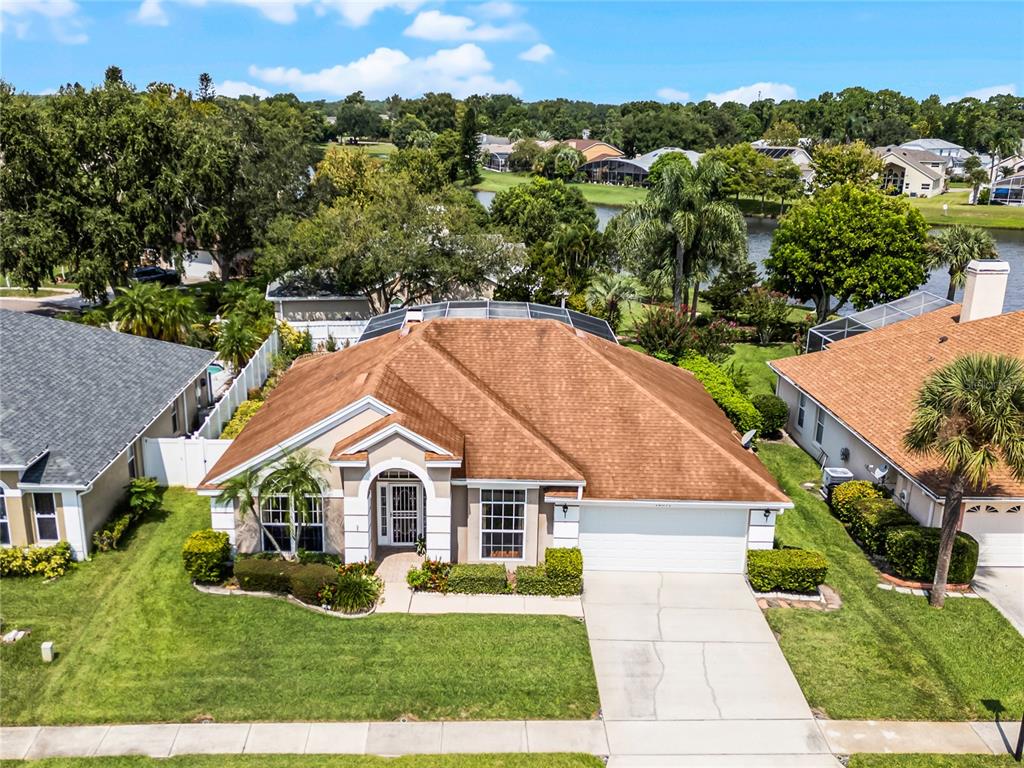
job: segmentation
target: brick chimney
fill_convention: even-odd
[[[965,289],[960,317],[960,323],[996,316],[1002,313],[1009,272],[1008,262],[996,260],[972,260],[965,269]]]

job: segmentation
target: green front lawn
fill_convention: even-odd
[[[53,758],[30,762],[31,768],[600,768],[605,764],[599,758],[581,754],[495,754],[491,755],[421,755],[390,758],[367,756],[321,755],[193,755],[159,759],[135,756],[83,758]],[[0,768],[18,768],[27,764],[21,761],[0,761]]]
[[[820,479],[820,469],[800,448],[778,444],[761,445],[759,455],[797,505],[780,516],[776,534],[780,543],[823,552],[829,560],[828,583],[837,589],[843,601],[841,610],[829,613],[789,609],[770,609],[766,616],[811,706],[835,719],[990,720],[996,707],[1010,713],[1020,713],[1024,707],[1024,638],[985,600],[950,597],[941,611],[930,608],[924,598],[878,589],[876,572],[817,494],[801,490],[800,483]]]
[[[938,754],[859,754],[851,756],[848,764],[849,768],[1007,768],[1020,765],[1009,755],[990,755],[970,754],[960,755]]]
[[[6,578],[1,585],[4,628],[32,628],[31,638],[0,649],[0,722],[7,724],[50,724],[165,721],[186,722],[205,714],[219,721],[394,720],[404,715],[420,719],[531,719],[592,718],[600,705],[584,624],[567,617],[475,615],[380,615],[354,621],[321,616],[282,601],[205,595],[190,587],[180,561],[181,545],[188,533],[209,524],[208,501],[182,489],[170,489],[164,497],[165,519],[144,522],[125,551],[100,555],[54,583]],[[51,666],[40,661],[39,642],[52,639],[60,656]]]
[[[642,188],[590,183],[572,183],[568,185],[579,189],[587,201],[593,204],[619,207],[643,200],[647,195],[646,189]],[[504,173],[482,169],[482,181],[471,188],[476,191],[499,192],[509,188],[531,182],[533,175],[526,173]]]

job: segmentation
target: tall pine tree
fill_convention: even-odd
[[[479,168],[480,160],[480,149],[479,144],[476,111],[474,107],[470,106],[466,108],[461,122],[460,129],[459,175],[470,185],[478,183],[481,179]]]

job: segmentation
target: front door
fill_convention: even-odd
[[[421,512],[421,486],[416,483],[389,483],[381,486],[382,502],[381,506],[386,516],[386,526],[382,526],[387,532],[379,537],[382,543],[403,546],[411,546],[416,544],[417,539],[421,534],[420,524]]]

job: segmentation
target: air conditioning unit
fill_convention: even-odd
[[[831,491],[835,486],[853,479],[854,475],[850,470],[844,467],[824,467],[822,471],[822,475],[821,494],[827,501],[831,501]]]

